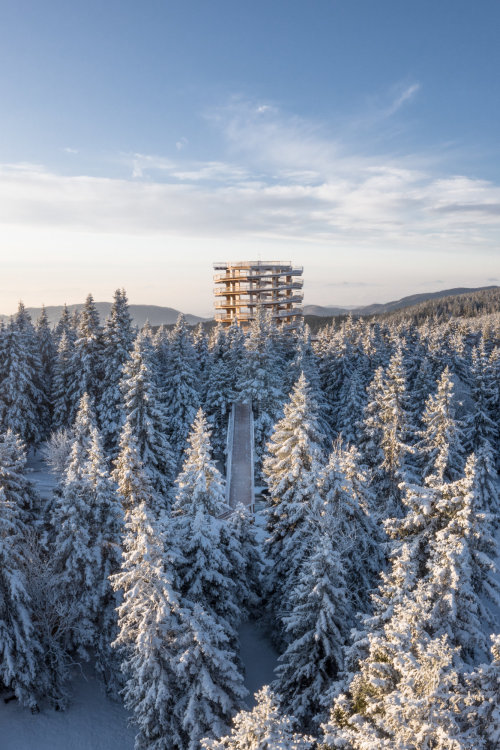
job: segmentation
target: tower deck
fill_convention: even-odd
[[[214,293],[215,297],[216,321],[229,325],[235,322],[244,327],[254,319],[258,306],[270,310],[275,321],[291,328],[295,327],[303,314],[300,306],[303,297],[302,292],[302,267],[295,267],[288,261],[240,261],[236,262],[214,262],[214,270],[219,272],[214,275]]]

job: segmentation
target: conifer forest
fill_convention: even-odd
[[[33,722],[46,712],[70,710],[72,698],[71,676],[78,665],[91,663],[108,695],[123,703],[132,720],[137,750],[500,750],[500,577],[498,573],[500,528],[500,315],[497,305],[462,313],[459,303],[438,316],[429,308],[378,317],[333,319],[312,333],[306,323],[288,332],[260,308],[247,330],[232,326],[188,326],[181,315],[174,327],[134,328],[124,290],[117,290],[108,319],[100,320],[91,294],[78,314],[65,311],[53,328],[44,313],[34,324],[24,306],[0,330],[0,688],[2,700],[18,702]],[[253,411],[256,506],[228,508],[226,494],[226,441],[232,404],[249,402]],[[262,687],[253,700],[245,688],[238,629],[246,621],[257,621],[279,654],[274,681]],[[55,478],[54,491],[41,493],[28,468],[33,456],[41,456]]]

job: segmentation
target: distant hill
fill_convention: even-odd
[[[368,315],[376,315],[383,314],[409,307],[415,306],[427,301],[467,294],[485,291],[498,288],[497,285],[477,288],[458,288],[429,293],[424,293],[416,295],[412,295],[401,299],[383,304],[374,304],[355,309],[357,314]]]
[[[431,292],[408,296],[398,300],[380,304],[376,303],[371,305],[356,307],[305,305],[303,309],[306,320],[315,329],[326,322],[326,318],[333,318],[350,314],[356,317],[361,316],[387,315],[408,308],[417,308],[427,303],[447,298],[452,298],[500,289],[499,285],[476,288],[460,288]],[[134,324],[141,328],[147,320],[153,328],[162,325],[174,325],[180,312],[173,308],[151,305],[138,305],[130,304],[129,308]],[[195,325],[201,322],[210,329],[215,323],[213,318],[203,318],[190,314],[185,314],[185,319],[189,325]],[[50,325],[55,325],[61,317],[63,305],[46,307],[48,317]],[[111,302],[97,302],[96,306],[102,323],[109,314],[111,307]],[[27,308],[34,323],[41,314],[41,308]],[[69,311],[80,310],[84,303],[68,305]],[[8,321],[11,316],[0,314],[0,321]]]
[[[303,310],[305,316],[331,317],[334,316],[347,314],[357,308],[352,308],[332,306],[304,305]]]
[[[152,305],[138,305],[130,304],[129,308],[134,324],[141,328],[148,320],[151,326],[169,325],[175,323],[179,315],[179,311],[172,308]],[[47,306],[46,309],[50,325],[55,325],[59,320],[64,306]],[[109,314],[111,307],[111,302],[97,302],[96,306],[102,323]],[[185,315],[186,322],[190,325],[194,325],[205,321],[206,319],[190,314]],[[34,323],[41,314],[41,308],[27,308]],[[68,311],[81,310],[85,303],[79,304],[68,305]],[[0,320],[8,321],[10,316],[6,315],[0,315]]]
[[[309,305],[303,307],[304,315],[308,316],[331,317],[339,315],[346,315],[350,313],[357,316],[362,315],[376,315],[383,314],[408,307],[412,307],[432,299],[437,299],[500,288],[496,286],[489,286],[477,288],[457,288],[408,296],[398,300],[380,304],[376,303],[367,306],[353,307],[321,306]]]
[[[500,312],[500,286],[468,290],[459,290],[454,294],[433,293],[426,295],[417,295],[385,305],[370,306],[356,310],[350,310],[340,315],[332,316],[305,315],[305,321],[314,333],[333,322],[339,323],[351,311],[357,318],[365,315],[364,311],[368,310],[366,317],[375,317],[379,320],[389,320],[393,322],[401,322],[418,325],[429,319],[439,322],[443,322],[453,317],[472,317]],[[406,306],[400,304],[408,300],[422,298],[426,298],[422,301]]]

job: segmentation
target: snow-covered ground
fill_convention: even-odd
[[[72,698],[70,707],[65,712],[57,712],[47,705],[41,705],[41,713],[33,715],[15,701],[5,704],[2,696],[0,700],[0,750],[133,750],[135,733],[134,727],[128,725],[126,711],[120,703],[110,700],[88,666],[84,664],[84,674],[76,670],[72,685]],[[247,703],[253,705],[253,694],[264,685],[274,679],[273,671],[277,656],[258,623],[244,623],[240,629],[241,647],[241,657],[246,667],[245,684],[250,693]]]
[[[39,449],[34,455],[32,451],[28,457],[27,468],[28,478],[34,483],[40,496],[45,500],[49,499],[51,494],[57,483],[57,479],[55,475],[51,473],[44,461],[42,452]]]
[[[245,685],[250,692],[247,702],[250,707],[254,705],[253,695],[264,685],[268,684],[275,679],[274,671],[277,661],[278,654],[274,649],[269,639],[257,622],[247,622],[242,625],[239,632],[240,638],[240,655],[245,667]]]
[[[76,672],[72,685],[73,696],[69,710],[60,713],[46,705],[41,705],[41,713],[32,715],[29,710],[22,708],[16,700],[5,705],[3,697],[0,701],[0,750],[133,750],[135,733],[133,727],[127,726],[127,715],[122,705],[109,699],[100,685],[86,666],[83,676]]]

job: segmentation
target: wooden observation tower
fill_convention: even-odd
[[[302,316],[301,302],[303,298],[302,289],[303,282],[302,277],[303,267],[292,267],[291,262],[281,261],[240,261],[236,262],[214,262],[214,269],[216,321],[228,325],[236,322],[239,326],[246,327],[254,318],[258,306],[272,311],[274,321],[289,328],[295,328]]]

